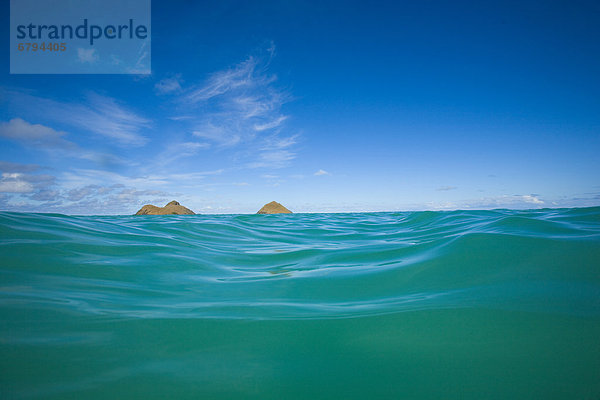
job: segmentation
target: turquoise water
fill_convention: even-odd
[[[0,212],[0,399],[570,399],[600,399],[600,212],[599,208],[571,209],[325,214],[182,216],[73,216]]]

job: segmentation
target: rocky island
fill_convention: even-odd
[[[257,213],[258,214],[271,214],[288,213],[292,213],[291,211],[279,203],[274,201],[271,202],[263,206]]]
[[[191,210],[181,205],[176,201],[172,201],[163,207],[159,207],[152,205],[148,204],[143,206],[135,215],[194,215],[195,213]]]

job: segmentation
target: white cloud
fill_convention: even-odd
[[[2,161],[0,161],[0,171],[7,172],[30,172],[38,170],[40,168],[39,165],[33,164],[24,164]]]
[[[185,201],[187,197],[171,190],[191,186],[198,187],[201,180],[208,176],[221,174],[224,170],[216,170],[164,175],[127,176],[105,170],[83,169],[74,169],[63,173],[59,177],[59,185],[56,185],[54,177],[45,175],[31,175],[15,173],[5,173],[0,181],[0,191],[7,192],[10,200],[9,208],[16,208],[15,203],[20,202],[19,210],[37,210],[41,208],[46,212],[65,212],[71,214],[132,214],[144,204],[164,204],[173,199]]]
[[[267,57],[252,56],[232,67],[212,74],[202,83],[182,90],[177,102],[179,115],[171,118],[188,124],[193,135],[211,142],[220,147],[229,148],[244,146],[244,150],[238,153],[235,158],[249,167],[267,167],[278,168],[286,166],[297,156],[291,147],[297,142],[297,136],[284,132],[285,124],[289,117],[282,112],[283,105],[291,100],[291,96],[276,86],[277,77],[268,72],[269,63],[274,51],[273,45],[267,51]]]
[[[319,170],[313,174],[316,176],[320,176],[331,175],[330,173],[322,169]]]
[[[264,144],[261,149],[267,151],[274,150],[278,150],[288,148],[296,144],[298,135],[296,135],[285,137],[278,135],[272,135],[264,139]]]
[[[291,160],[295,158],[296,154],[288,148],[291,147],[297,143],[296,139],[298,135],[284,137],[275,134],[263,139],[263,145],[258,151],[258,160],[251,162],[248,166],[252,168],[266,167],[277,168],[281,168],[287,166]]]
[[[91,150],[78,149],[80,150],[70,152],[68,155],[72,157],[82,158],[80,159],[88,160],[105,167],[112,166],[130,166],[137,165],[137,162],[129,158],[120,157],[114,154],[98,152]]]
[[[2,173],[2,177],[0,179],[0,192],[5,193],[27,193],[31,192],[35,189],[32,184],[24,180],[24,174],[18,173]]]
[[[101,186],[95,185],[89,185],[87,186],[81,187],[74,189],[72,189],[67,192],[68,200],[73,201],[79,201],[89,196],[96,194],[99,190]]]
[[[113,65],[118,65],[122,64],[122,60],[117,56],[113,54],[111,54],[110,59],[110,63]]]
[[[46,212],[58,212],[72,214],[132,214],[144,204],[150,203],[157,204],[165,203],[175,197],[179,197],[179,194],[156,190],[142,190],[121,184],[103,185],[92,184],[71,189],[63,188],[56,190],[48,188],[32,188],[28,191],[22,190],[19,194],[12,190],[12,197],[0,197],[0,200],[4,200],[2,206],[7,209],[27,210],[35,211],[41,208]],[[0,188],[7,186],[0,183]]]
[[[126,204],[134,204],[134,206],[143,201],[143,198],[153,197],[168,198],[169,194],[166,192],[158,190],[140,190],[134,187],[130,187],[120,184],[115,184],[108,186],[104,186],[94,184],[80,187],[66,191],[63,195],[67,201],[76,203],[84,200],[87,202],[95,202],[102,200],[111,199],[113,203],[118,206],[122,206]]]
[[[430,202],[425,204],[425,209],[438,210],[469,209],[491,209],[500,208],[523,209],[532,208],[532,205],[536,207],[541,206],[546,203],[540,199],[538,195],[530,194],[532,195],[504,195],[489,197],[484,197],[477,199],[464,200],[452,202]],[[417,209],[424,208],[416,206]]]
[[[253,168],[281,168],[287,166],[289,162],[295,158],[295,154],[293,152],[286,150],[274,150],[272,151],[266,151],[259,154],[258,160],[255,161],[248,164],[248,167]]]
[[[100,135],[114,139],[122,144],[135,145],[142,145],[146,143],[147,139],[139,134],[139,130],[150,127],[150,121],[121,106],[115,99],[95,94],[89,94],[89,107],[82,106],[74,108],[79,108],[79,114],[72,116],[67,122],[74,124],[81,128],[89,130]]]
[[[209,148],[210,144],[206,143],[196,142],[180,142],[178,143],[169,144],[165,150],[157,157],[157,162],[159,165],[164,166],[182,158],[189,157],[197,154],[200,150]]]
[[[527,203],[537,204],[539,205],[544,204],[544,201],[540,200],[537,195],[532,195],[526,195],[520,196],[523,201]]]
[[[112,154],[102,153],[95,151],[82,149],[76,144],[63,138],[67,133],[55,130],[47,126],[39,124],[32,124],[19,118],[15,118],[7,122],[0,122],[0,137],[16,141],[27,147],[32,147],[50,152],[54,155],[59,155],[63,157],[69,157],[89,160],[102,165],[125,165],[130,164],[130,162]],[[6,164],[0,161],[0,170],[7,170],[1,166]],[[18,171],[27,172],[21,169]]]
[[[178,74],[170,78],[163,79],[155,84],[155,89],[158,94],[166,94],[171,93],[178,92],[182,90],[181,83],[181,74]]]
[[[208,176],[220,175],[226,170],[222,169],[217,169],[219,170],[201,171],[194,172],[175,174],[169,174],[163,177],[166,181],[167,179],[171,185],[171,186],[175,185],[179,187],[187,186],[196,188],[200,181],[204,180]],[[203,188],[207,188],[208,186],[204,184]]]
[[[34,165],[29,165],[9,163],[1,163],[0,168],[3,172],[0,178],[0,193],[6,193],[11,195],[4,195],[4,199],[11,199],[13,204],[16,200],[19,204],[27,205],[26,199],[46,201],[53,192],[52,188],[55,184],[55,177],[50,175],[40,174],[31,174],[27,172],[35,171],[39,168]],[[23,171],[21,172],[13,172],[15,171]],[[6,202],[5,205],[10,205]]]
[[[88,94],[86,100],[70,103],[62,102],[33,95],[24,91],[0,91],[12,107],[20,112],[34,117],[38,119],[45,119],[70,126],[108,138],[120,145],[127,146],[140,146],[146,144],[147,138],[139,132],[152,126],[151,121],[128,109],[112,98],[92,93]]]
[[[149,187],[154,188],[159,187],[176,186],[200,180],[210,175],[218,175],[224,173],[223,169],[175,174],[152,174],[133,176],[127,176],[110,171],[95,169],[76,169],[62,174],[63,187],[68,188],[75,188],[90,185],[94,185],[105,186],[109,184],[116,185],[116,184],[131,187]]]
[[[269,76],[256,69],[259,67],[259,59],[250,56],[247,60],[230,69],[213,73],[204,84],[192,88],[183,99],[187,103],[199,103],[225,94],[232,93],[237,94],[233,98],[234,102],[244,98],[243,94],[245,90],[260,87],[266,87],[276,79],[274,76]]]
[[[14,118],[7,123],[5,122],[0,124],[0,136],[12,139],[26,141],[35,141],[39,140],[44,141],[53,141],[60,138],[65,132],[58,132],[50,128],[37,124],[30,124],[20,118]]]
[[[132,68],[128,68],[128,72],[134,74],[147,75],[151,74],[150,61],[150,52],[147,48],[148,41],[143,41],[139,49],[138,50],[136,63]]]
[[[209,122],[202,126],[192,132],[194,136],[209,140],[217,143],[222,146],[228,147],[233,146],[239,143],[242,139],[241,134],[230,130],[223,126],[216,126]]]
[[[91,49],[77,48],[77,51],[78,61],[82,63],[87,63],[92,64],[98,61],[99,57],[97,53],[96,54],[96,49],[90,48]]]
[[[62,138],[66,133],[61,131],[57,131],[49,127],[38,124],[32,124],[20,118],[14,118],[7,122],[0,123],[0,137],[2,137],[37,147],[46,148],[62,148],[66,149],[75,147],[75,144]]]
[[[186,155],[196,154],[195,153],[197,150],[202,149],[209,148],[210,144],[206,143],[196,142],[181,142],[183,143],[178,143],[175,148],[180,152]]]
[[[261,124],[258,124],[254,125],[254,130],[258,131],[262,131],[266,130],[273,129],[281,125],[288,117],[289,116],[284,116],[282,115],[275,119],[275,120]]]
[[[443,186],[436,189],[438,191],[448,191],[455,190],[458,188],[455,186]]]
[[[78,169],[80,168],[62,173],[62,177],[63,187],[67,189],[90,185],[97,185],[101,186],[109,184],[119,184],[127,186],[136,186],[155,187],[168,184],[170,179],[166,176],[158,175],[147,175],[134,177],[122,175],[114,172],[96,169]]]
[[[178,116],[173,116],[167,117],[167,119],[175,121],[181,121],[192,120],[196,117],[189,115],[180,115]]]

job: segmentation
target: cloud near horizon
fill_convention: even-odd
[[[425,209],[434,210],[447,210],[470,209],[486,209],[509,208],[519,209],[540,208],[544,206],[547,203],[535,194],[523,195],[519,195],[504,195],[489,197],[484,197],[477,199],[470,199],[457,201],[435,202],[431,202],[427,203]]]
[[[92,180],[85,178],[85,172],[77,175],[68,173],[59,181],[55,176],[47,174],[35,174],[41,169],[37,166],[2,162],[0,166],[0,207],[4,210],[53,212],[75,214],[99,214],[132,213],[136,207],[143,203],[154,203],[166,202],[174,194],[158,189],[143,189],[117,182],[121,180],[127,183],[138,183],[140,182],[113,174],[99,172],[105,177]],[[90,181],[95,182],[91,184],[85,184]],[[93,175],[92,171],[86,173]]]

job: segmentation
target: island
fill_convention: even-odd
[[[258,214],[273,214],[288,213],[292,213],[291,211],[278,202],[273,201],[263,206],[257,213]]]
[[[176,201],[172,201],[163,207],[159,207],[149,204],[142,207],[135,215],[194,215],[195,213],[191,210],[181,205]]]

